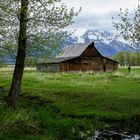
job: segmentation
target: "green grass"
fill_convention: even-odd
[[[24,77],[22,84],[22,97],[19,102],[18,107],[15,111],[7,111],[3,106],[3,101],[1,97],[0,102],[0,112],[4,112],[0,119],[0,123],[3,128],[0,128],[3,133],[0,133],[2,137],[8,130],[9,134],[6,136],[11,138],[11,133],[13,138],[24,139],[24,134],[29,135],[25,138],[32,139],[42,140],[53,139],[74,139],[80,137],[80,131],[84,131],[87,135],[87,130],[91,130],[90,136],[94,131],[94,129],[98,129],[102,127],[106,124],[110,124],[115,126],[130,127],[134,130],[140,130],[140,125],[138,121],[140,117],[140,67],[135,67],[137,68],[132,68],[130,75],[127,71],[127,68],[120,68],[117,72],[99,73],[88,72],[86,73],[44,73],[36,72],[35,68],[29,69],[25,69]],[[4,86],[4,90],[2,95],[6,95],[10,87],[13,69],[8,67],[6,68],[0,68],[0,87]],[[33,96],[37,97],[34,99],[29,99]],[[24,119],[23,115],[24,116],[28,119]],[[19,120],[19,125],[16,124]],[[72,129],[76,130],[73,133]],[[79,131],[80,127],[83,129]],[[29,128],[30,131],[26,132]],[[12,133],[13,132],[17,131],[17,133]]]

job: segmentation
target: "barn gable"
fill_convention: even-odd
[[[92,43],[87,46],[81,55],[81,56],[86,57],[101,57],[102,56],[99,51],[95,48],[93,41]]]

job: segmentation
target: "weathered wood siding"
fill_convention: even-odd
[[[100,57],[101,56],[97,50],[96,49],[96,48],[91,45],[82,53],[81,57],[82,56],[87,57]]]
[[[65,72],[72,71],[102,71],[102,66],[103,68],[102,64],[102,60],[101,57],[79,57],[71,60],[65,61],[67,62],[63,62],[59,64],[60,68],[61,73],[62,72],[67,71]]]
[[[101,64],[102,66],[102,61],[101,57],[82,57],[81,60],[81,67],[82,65],[81,70],[84,71],[100,71],[102,69]]]
[[[117,70],[118,66],[118,64],[111,60],[103,58],[104,57],[77,57],[79,58],[72,59],[65,62],[63,62],[59,64],[60,70],[62,72],[77,71],[112,71]]]
[[[103,66],[103,71],[113,71],[118,69],[118,63],[115,62],[115,61],[105,58],[103,58],[104,65]],[[105,66],[105,70],[104,68]]]
[[[59,65],[61,73],[62,72],[67,71],[65,72],[72,71],[81,71],[81,61],[80,57],[78,57],[64,62],[61,62]]]

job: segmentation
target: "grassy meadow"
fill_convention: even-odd
[[[140,67],[136,67],[131,69],[131,73],[128,73],[127,68],[119,68],[119,70],[115,72],[99,73],[92,72],[80,73],[45,73],[37,72],[35,68],[26,68],[24,74],[22,85],[21,94],[19,100],[17,109],[15,110],[6,109],[4,105],[4,100],[9,90],[13,71],[14,68],[6,67],[4,68],[0,68],[0,135],[0,139],[4,139],[9,140],[13,139],[46,140],[53,140],[86,139],[94,135],[94,130],[101,129],[106,125],[110,125],[114,128],[121,131],[125,131],[130,130],[137,133],[140,133]]]

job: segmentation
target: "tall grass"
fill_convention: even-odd
[[[11,110],[7,110],[4,106],[4,98],[7,94],[9,89],[12,77],[13,68],[6,67],[0,69],[0,114],[0,139],[2,139],[6,136],[7,139],[39,139],[43,140],[48,139],[81,139],[85,139],[89,136],[93,135],[95,129],[100,129],[106,124],[110,124],[116,127],[129,127],[129,128],[137,131],[140,130],[139,118],[140,114],[140,68],[132,68],[131,73],[128,73],[127,68],[122,68],[115,72],[101,73],[90,72],[80,73],[43,73],[37,72],[34,68],[30,69],[31,68],[25,69],[24,76],[22,84],[21,94],[20,99],[18,103],[18,107],[15,111]]]

